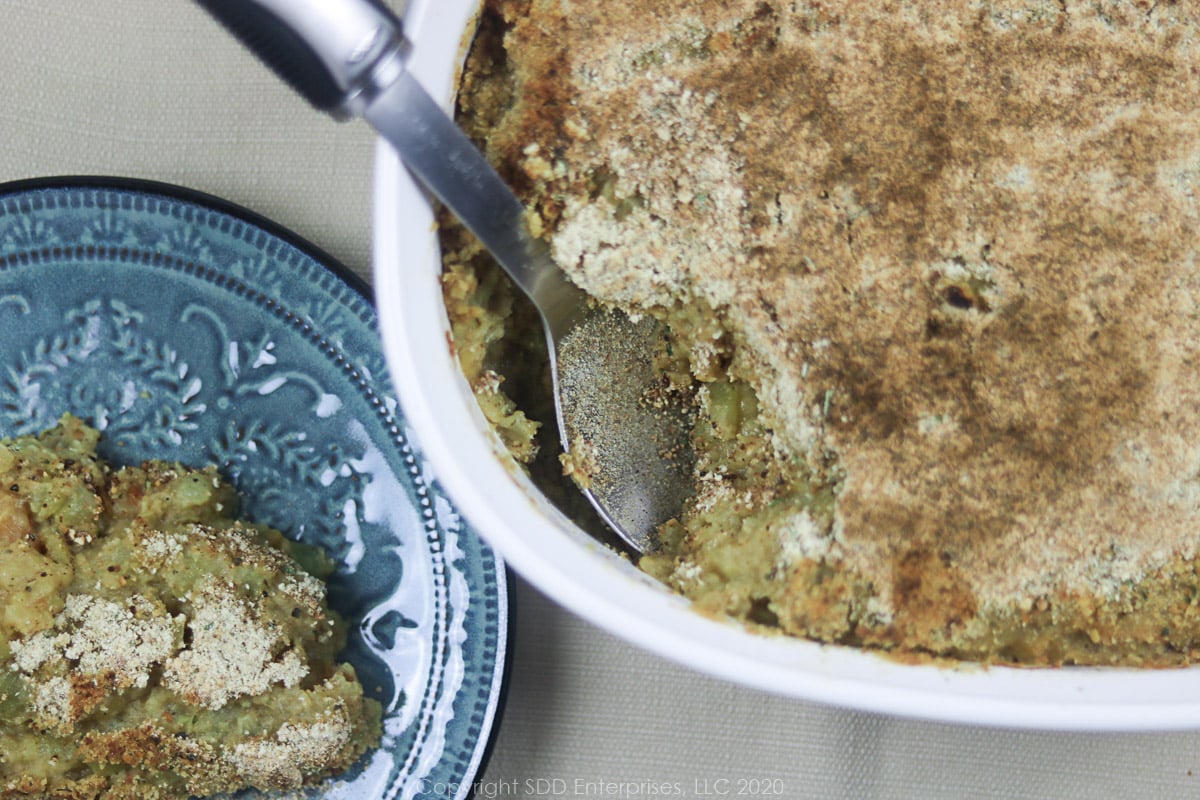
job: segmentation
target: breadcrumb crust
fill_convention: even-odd
[[[460,118],[527,200],[563,268],[596,298],[695,325],[675,332],[701,384],[728,381],[752,387],[759,428],[737,436],[743,453],[775,464],[758,484],[734,481],[729,470],[702,458],[698,501],[666,539],[676,549],[646,564],[711,613],[729,614],[801,635],[909,652],[1031,663],[1187,663],[1198,636],[1195,564],[1200,501],[1200,385],[1194,377],[1200,339],[1196,180],[1200,175],[1200,12],[1187,4],[1123,0],[939,0],[935,1],[621,0],[591,5],[545,0],[491,0],[460,93]],[[829,508],[773,510],[801,482],[814,480],[833,495]],[[705,529],[715,508],[741,508],[743,533]],[[761,555],[735,536],[764,539]],[[721,563],[717,544],[741,555]]]

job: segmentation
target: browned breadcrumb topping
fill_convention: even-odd
[[[191,645],[164,663],[163,685],[194,705],[218,710],[237,696],[260,694],[275,684],[291,687],[298,684],[308,673],[307,666],[294,648],[288,647],[281,652],[280,634],[261,621],[252,606],[224,581],[213,579],[207,581],[188,599],[194,608],[189,625],[192,635]]]
[[[1142,628],[1196,625],[1188,593],[1200,526],[1200,273],[1196,236],[1200,215],[1200,10],[1191,4],[1129,0],[728,0],[625,0],[569,5],[555,0],[493,0],[483,32],[502,30],[474,53],[461,111],[492,156],[536,210],[560,264],[591,294],[624,307],[705,309],[706,330],[692,337],[693,368],[751,384],[768,439],[766,458],[812,464],[835,491],[831,514],[795,515],[766,579],[792,583],[811,600],[792,631],[822,637],[817,620],[837,617],[840,637],[943,652],[977,620],[1006,615],[1031,630],[1078,614],[1090,640],[1135,651],[1160,633],[1115,634],[1114,621],[1137,610],[1133,592],[1172,593]],[[730,484],[716,468],[703,474],[697,508],[728,495]],[[675,585],[702,585],[698,562],[683,554]],[[847,577],[840,589],[813,578],[814,561]],[[779,495],[766,483],[747,509]],[[774,601],[775,622],[785,622],[787,602]]]
[[[151,670],[176,651],[182,636],[183,618],[169,614],[158,602],[136,594],[119,604],[110,600],[83,594],[72,594],[66,598],[64,610],[55,618],[54,628],[26,639],[10,642],[14,669],[28,681],[33,691],[33,704],[39,727],[60,735],[72,734],[76,722],[91,711],[111,692],[148,686]],[[74,669],[67,675],[53,674],[43,679],[39,674],[42,670],[63,663],[75,664]]]

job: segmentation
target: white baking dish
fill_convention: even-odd
[[[587,536],[542,499],[534,487],[508,470],[494,455],[500,443],[493,437],[452,357],[439,285],[439,256],[430,205],[385,143],[378,146],[374,206],[375,284],[385,346],[406,416],[438,479],[467,519],[519,574],[556,601],[600,627],[639,646],[707,674],[782,695],[861,709],[923,718],[991,725],[1065,729],[1108,730],[1178,729],[1200,727],[1200,669],[1139,670],[1078,668],[1030,669],[903,665],[864,651],[782,638],[765,638],[693,613],[687,603]],[[478,0],[412,0],[405,22],[415,44],[412,67],[428,90],[449,105],[457,69],[474,24]]]

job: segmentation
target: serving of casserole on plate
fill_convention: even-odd
[[[0,797],[186,797],[247,785],[313,798],[369,798],[413,794],[427,783],[455,787],[449,796],[464,797],[490,739],[503,673],[507,610],[503,564],[459,519],[410,443],[380,348],[374,308],[356,278],[303,240],[242,208],[176,186],[108,178],[62,178],[0,185],[0,434],[5,488],[0,593],[6,600],[0,627]]]

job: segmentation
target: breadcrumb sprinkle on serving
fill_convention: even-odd
[[[345,770],[379,741],[381,707],[366,697],[352,667],[335,661],[345,639],[344,623],[327,605],[323,577],[332,567],[322,554],[273,530],[236,520],[236,493],[210,468],[199,470],[158,462],[116,469],[95,458],[98,433],[70,415],[46,433],[0,443],[0,513],[0,800],[52,797],[63,800],[138,798],[177,800],[245,789],[296,789]]]

